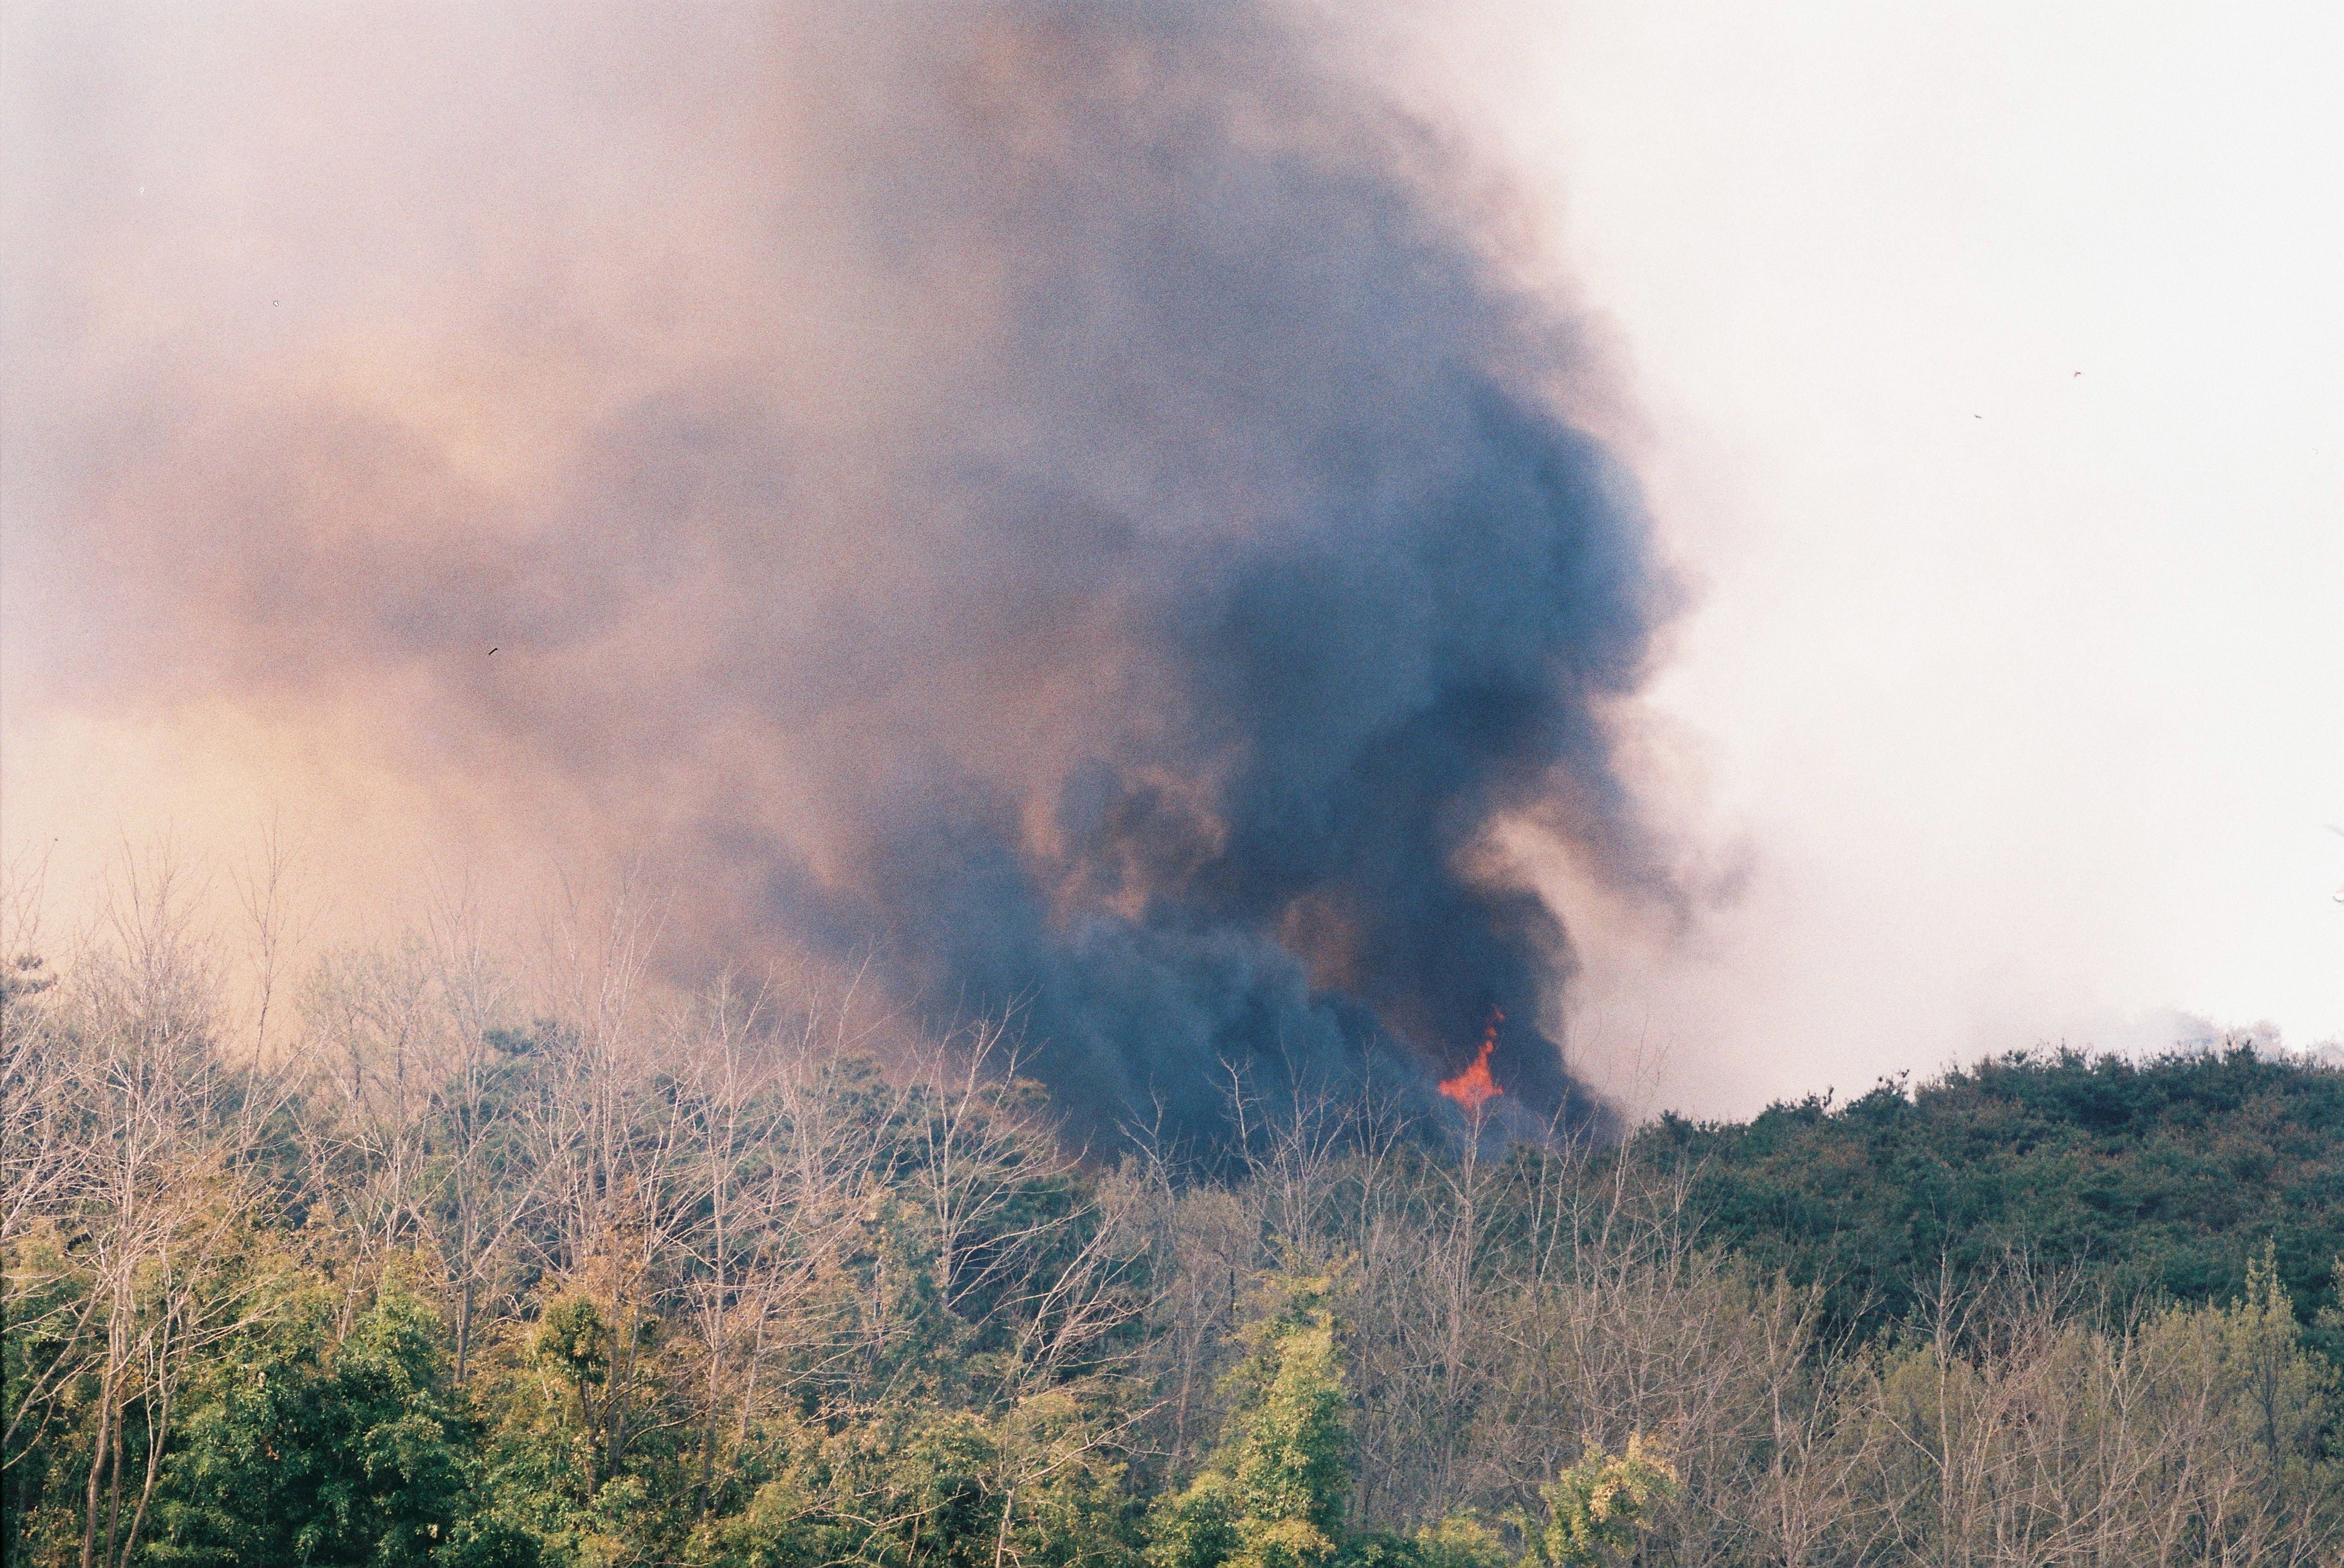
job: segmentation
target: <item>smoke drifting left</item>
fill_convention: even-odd
[[[360,721],[390,771],[490,804],[490,830],[611,852],[657,836],[688,868],[680,964],[716,967],[783,943],[874,955],[891,993],[940,1016],[1015,1006],[1036,1062],[1088,1137],[1136,1116],[1212,1138],[1226,1063],[1276,1079],[1382,1080],[1417,1101],[1471,1061],[1496,1011],[1494,1114],[1601,1118],[1553,1042],[1574,960],[1564,926],[1494,845],[1500,824],[1529,823],[1618,889],[1670,896],[1612,740],[1676,598],[1630,479],[1562,410],[1601,379],[1567,320],[1508,281],[1453,152],[1326,61],[1308,26],[1258,7],[618,8],[551,16],[414,6],[31,17],[16,40],[11,268],[8,527],[12,641],[52,703],[223,698],[279,727]]]

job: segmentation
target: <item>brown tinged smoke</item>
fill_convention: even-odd
[[[9,635],[58,701],[226,692],[287,722],[359,712],[409,777],[461,780],[524,817],[552,781],[592,819],[548,830],[617,846],[663,835],[692,869],[685,963],[719,967],[780,943],[874,956],[892,993],[940,1017],[1008,1008],[1082,1137],[1137,1120],[1211,1140],[1231,1068],[1266,1086],[1379,1082],[1428,1107],[1500,1010],[1493,1116],[1601,1118],[1566,1071],[1551,1025],[1574,965],[1566,930],[1490,846],[1500,822],[1531,818],[1616,885],[1667,894],[1610,739],[1674,597],[1632,481],[1560,401],[1592,373],[1567,320],[1508,281],[1443,141],[1328,65],[1309,29],[1256,5],[488,11],[419,6],[28,15],[11,67],[14,261],[9,284]]]

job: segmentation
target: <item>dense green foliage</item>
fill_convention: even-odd
[[[1952,1073],[1909,1094],[1887,1083],[1838,1109],[1821,1098],[1773,1108],[1747,1124],[1698,1125],[1666,1118],[1638,1138],[1639,1157],[1694,1176],[1689,1199],[1711,1236],[1765,1268],[1784,1267],[1798,1282],[1828,1282],[1834,1314],[1869,1331],[1907,1314],[1946,1269],[1965,1279],[2018,1251],[2040,1268],[2087,1271],[2121,1296],[2153,1290],[2184,1301],[2223,1300],[2243,1290],[2250,1260],[2275,1246],[2278,1273],[2307,1324],[2336,1302],[2331,1269],[2344,1248],[2344,1074],[2265,1057],[2244,1047],[2218,1054],[2174,1055],[2143,1063],[2079,1055],[2012,1056]]]
[[[1261,1124],[1228,1176],[1203,1180],[1136,1156],[1108,1167],[1059,1148],[1040,1097],[980,1040],[857,1050],[766,997],[661,998],[616,960],[530,1024],[477,949],[330,952],[315,967],[283,1049],[232,1052],[183,928],[159,915],[66,967],[12,966],[0,1026],[0,1261],[5,1261],[5,1540],[10,1564],[257,1564],[959,1568],[1510,1568],[1605,1563],[2332,1563],[2344,1545],[2342,1075],[2241,1053],[2147,1063],[2010,1058],[1835,1109],[1812,1100],[1729,1127],[1664,1120],[1616,1150],[1458,1146],[1335,1104]]]
[[[278,1310],[258,1319],[198,1368],[174,1443],[166,1450],[151,1556],[157,1562],[226,1564],[268,1562],[410,1564],[434,1561],[440,1541],[457,1544],[479,1482],[475,1427],[451,1388],[436,1314],[393,1279],[338,1335],[328,1299],[296,1284]]]
[[[1637,1527],[1677,1491],[1675,1475],[1664,1463],[1644,1451],[1642,1442],[1632,1440],[1625,1453],[1614,1456],[1594,1449],[1541,1492],[1551,1510],[1544,1529],[1524,1529],[1540,1568],[1594,1568],[1611,1557],[1626,1553],[1635,1543]]]
[[[1251,1351],[1226,1380],[1232,1395],[1227,1442],[1213,1466],[1163,1506],[1150,1560],[1155,1568],[1313,1568],[1331,1561],[1343,1539],[1349,1466],[1346,1382],[1330,1303],[1333,1280],[1324,1275],[1305,1279],[1274,1276],[1264,1284],[1266,1310],[1243,1336]]]

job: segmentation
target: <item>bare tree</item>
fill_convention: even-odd
[[[95,1381],[90,1458],[84,1479],[82,1563],[128,1562],[144,1527],[169,1434],[176,1393],[191,1354],[239,1330],[268,1304],[214,1283],[264,1182],[251,1153],[280,1098],[279,1086],[256,1067],[231,1070],[216,1051],[220,966],[197,919],[195,890],[167,848],[124,854],[106,891],[96,938],[76,957],[56,1028],[57,1087],[48,1102],[74,1154],[54,1211],[77,1231],[70,1249],[88,1287],[87,1306],[68,1342],[79,1373]],[[145,1454],[125,1513],[128,1430],[135,1405]],[[13,1427],[57,1391],[54,1367],[9,1414]]]

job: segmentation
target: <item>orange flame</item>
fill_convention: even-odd
[[[1485,1103],[1505,1092],[1495,1080],[1487,1064],[1496,1043],[1498,1027],[1505,1015],[1493,1007],[1480,1049],[1473,1062],[1457,1075],[1438,1083],[1439,1091],[1461,1107],[1478,1121]]]

